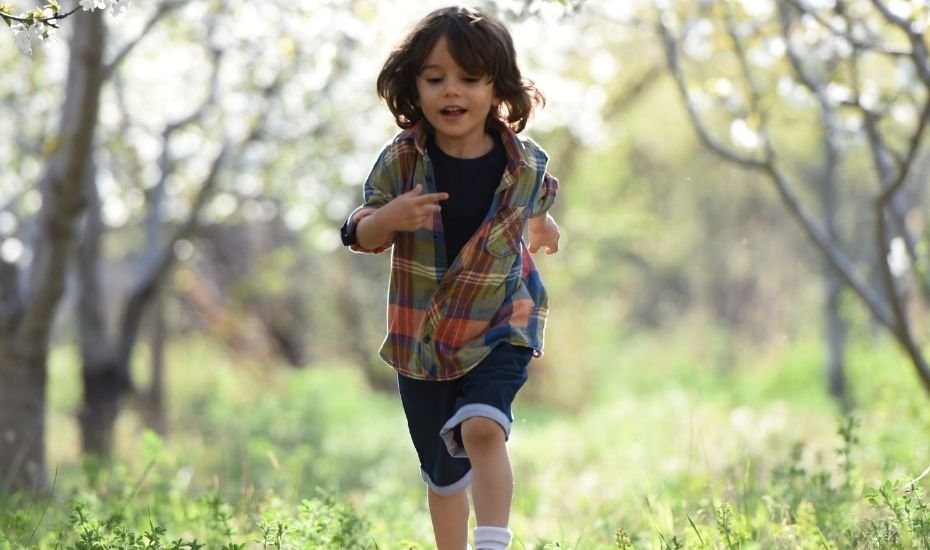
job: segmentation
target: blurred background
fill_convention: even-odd
[[[524,72],[548,98],[525,132],[548,151],[562,188],[552,213],[563,229],[560,253],[536,258],[551,299],[545,351],[518,400],[511,451],[517,480],[514,514],[515,546],[528,548],[831,547],[929,547],[930,516],[920,497],[930,459],[930,428],[927,309],[930,292],[926,125],[930,119],[929,8],[924,0],[573,0],[499,0],[481,4],[509,24]],[[361,198],[362,184],[380,149],[397,129],[375,92],[375,79],[390,49],[420,17],[447,2],[343,0],[165,0],[134,3],[119,16],[80,11],[61,21],[56,42],[33,38],[28,56],[13,32],[0,32],[0,502],[0,542],[27,545],[74,539],[96,518],[99,536],[115,536],[115,523],[143,530],[152,520],[173,535],[221,544],[272,544],[277,529],[279,547],[431,547],[430,525],[391,370],[376,355],[384,334],[389,256],[352,255],[339,242],[338,227]],[[346,538],[311,539],[323,517]]]

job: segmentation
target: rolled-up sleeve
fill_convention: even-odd
[[[541,181],[537,182],[539,187],[536,193],[536,197],[533,203],[530,217],[538,217],[544,215],[551,208],[555,201],[559,186],[558,180],[553,176],[547,172],[543,171],[541,177]]]
[[[346,226],[351,228],[355,226],[364,218],[375,213],[377,209],[388,203],[396,196],[398,180],[396,162],[396,154],[393,149],[393,144],[389,144],[383,149],[364,184],[363,191],[363,204],[356,208],[348,217],[346,221]],[[375,254],[383,252],[392,247],[394,240],[394,234],[391,234],[387,240],[377,247],[369,249],[356,243],[349,246],[353,252]]]

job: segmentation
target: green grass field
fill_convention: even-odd
[[[515,409],[517,419],[510,447],[517,482],[513,516],[514,548],[930,548],[930,511],[925,494],[930,475],[910,485],[930,463],[930,407],[907,364],[890,345],[873,344],[849,351],[856,406],[850,415],[841,415],[822,389],[819,346],[809,342],[760,354],[740,352],[735,366],[716,367],[706,343],[669,346],[667,338],[641,336],[573,356],[578,350],[556,348],[536,365]],[[396,397],[367,389],[362,374],[348,365],[328,364],[297,371],[237,364],[203,343],[189,341],[172,349],[169,383],[170,434],[164,439],[145,431],[131,403],[118,422],[115,464],[104,466],[80,459],[74,412],[79,404],[78,375],[70,350],[58,350],[51,361],[49,457],[55,481],[53,492],[35,498],[15,497],[0,505],[0,548],[431,548],[431,533],[422,484]],[[672,341],[693,342],[679,334]]]

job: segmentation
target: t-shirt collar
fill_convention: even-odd
[[[500,120],[492,119],[491,128],[499,132],[507,157],[506,171],[510,174],[515,182],[519,175],[521,166],[526,163],[523,154],[523,147],[516,133]],[[427,151],[428,133],[424,124],[421,120],[413,126],[403,131],[398,138],[402,140],[412,140],[419,154],[424,157]]]

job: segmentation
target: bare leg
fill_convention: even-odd
[[[441,496],[428,489],[428,503],[438,550],[464,550],[467,544],[468,530],[469,503],[467,490],[448,496]]]
[[[482,417],[473,417],[462,423],[462,439],[472,465],[472,493],[474,501],[477,525],[483,526],[508,527],[513,491],[513,476],[506,448],[505,433],[498,423],[490,419]]]

